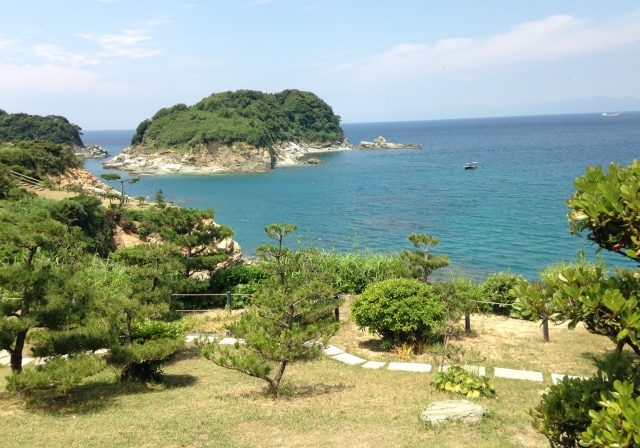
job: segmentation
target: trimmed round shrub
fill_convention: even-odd
[[[492,273],[487,277],[482,285],[482,289],[481,300],[489,302],[496,302],[493,304],[479,304],[480,309],[491,312],[495,314],[508,316],[516,318],[523,318],[520,311],[515,310],[510,305],[514,303],[517,298],[510,290],[526,280],[523,276],[506,272]]]
[[[351,316],[360,328],[367,328],[370,333],[380,335],[387,346],[393,344],[425,342],[433,332],[433,327],[442,322],[445,316],[443,305],[432,292],[430,287],[419,281],[412,279],[392,279],[369,285],[362,294],[354,299],[351,306]]]

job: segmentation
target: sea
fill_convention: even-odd
[[[609,264],[634,268],[636,264],[618,254],[600,252],[586,239],[570,234],[565,201],[572,195],[574,179],[584,174],[587,166],[607,166],[614,161],[625,166],[640,156],[640,112],[627,112],[615,117],[587,114],[342,124],[346,136],[354,144],[383,136],[391,143],[418,143],[423,149],[345,151],[313,155],[323,164],[287,166],[264,173],[208,175],[168,174],[142,177],[140,182],[124,186],[128,195],[153,199],[160,188],[166,200],[182,206],[215,209],[215,220],[232,228],[244,254],[251,257],[259,245],[271,242],[262,229],[270,223],[293,223],[299,228],[288,240],[291,247],[312,245],[323,249],[341,252],[358,251],[393,254],[412,247],[406,236],[411,233],[425,233],[437,237],[441,242],[431,252],[447,254],[452,266],[438,275],[445,276],[452,271],[465,273],[479,280],[493,272],[508,271],[535,280],[540,269],[552,263],[575,260],[581,249],[590,260],[600,256]],[[87,144],[100,144],[113,156],[129,145],[134,130],[84,131],[82,139]],[[86,160],[85,168],[97,175],[116,171],[102,169],[102,160]],[[479,168],[474,170],[462,169],[467,162],[478,162]]]

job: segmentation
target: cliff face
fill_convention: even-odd
[[[116,224],[111,241],[113,248],[116,249],[131,247],[142,244],[153,243],[161,243],[164,241],[156,234],[152,234],[144,238],[139,235],[137,228],[138,223],[133,222],[133,225],[129,225],[125,227]],[[216,266],[216,269],[222,269],[244,264],[240,245],[231,237],[227,237],[205,248],[203,254],[212,253],[222,253],[227,254],[229,258]]]
[[[239,173],[266,172],[277,166],[292,165],[311,154],[334,151],[349,150],[354,148],[345,137],[339,141],[333,143],[313,144],[290,142],[285,142],[264,148],[252,146],[246,143],[238,142],[227,145],[212,142],[198,145],[195,149],[185,153],[170,149],[163,149],[150,151],[148,147],[142,145],[126,148],[117,156],[103,164],[104,168],[121,170],[136,174],[190,173],[194,174]]]

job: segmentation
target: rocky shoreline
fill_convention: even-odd
[[[166,174],[173,173],[198,174],[246,173],[267,172],[278,166],[287,166],[299,164],[301,160],[315,154],[330,152],[364,149],[387,149],[420,148],[420,145],[389,143],[381,136],[371,142],[361,142],[359,146],[354,146],[344,137],[335,142],[312,144],[289,141],[263,148],[252,146],[242,142],[226,145],[215,143],[202,144],[188,152],[183,152],[172,149],[152,149],[142,145],[127,147],[118,155],[112,159],[103,163],[104,168],[124,171],[134,175]]]
[[[73,149],[74,155],[82,159],[95,158],[102,158],[111,157],[108,153],[104,148],[97,144],[94,144],[90,146],[85,145],[84,147],[74,146]]]

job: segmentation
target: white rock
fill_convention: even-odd
[[[346,353],[342,353],[332,357],[332,359],[351,365],[355,365],[360,364],[365,362],[366,360],[363,359],[353,355]]]
[[[432,367],[430,364],[412,363],[400,363],[390,362],[387,370],[401,371],[414,372],[419,372],[421,373],[426,372],[430,372]]]
[[[99,349],[95,351],[94,350],[94,354],[98,355],[101,354],[105,354],[109,352],[109,351],[110,350],[102,348],[104,349]]]
[[[449,400],[430,404],[423,412],[420,417],[423,422],[433,425],[444,423],[451,421],[462,421],[466,423],[474,423],[480,421],[486,410],[483,406],[476,404],[466,400]]]
[[[223,345],[234,345],[238,340],[235,338],[224,338],[218,342],[218,344]]]
[[[462,366],[465,370],[473,374],[475,374],[479,376],[486,376],[486,370],[484,366]],[[445,365],[438,369],[441,371],[446,372],[450,367],[451,366]]]
[[[9,365],[10,363],[10,357],[6,357],[4,358],[0,358],[0,365],[5,366]]]
[[[494,376],[497,377],[512,379],[525,380],[543,382],[543,376],[541,372],[519,370],[500,368],[496,367],[494,370]]]
[[[6,350],[1,350],[0,353],[0,359],[7,357],[10,357],[10,353]]]
[[[186,342],[193,342],[199,339],[199,337],[197,336],[189,335],[191,336],[187,336],[185,339]]]
[[[47,364],[53,358],[49,357],[42,357],[40,358],[36,358],[35,361],[35,365],[37,366],[41,366]]]
[[[341,349],[331,345],[321,348],[320,352],[323,354],[330,356],[338,355],[339,354],[343,353],[345,352]]]
[[[34,358],[32,358],[26,357],[22,359],[22,366],[24,366],[34,361]]]
[[[369,361],[367,362],[361,366],[362,368],[373,369],[379,369],[385,365],[387,363],[385,362],[379,362],[373,361]]]

